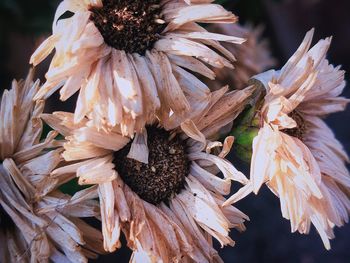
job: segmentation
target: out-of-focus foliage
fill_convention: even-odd
[[[252,22],[255,24],[260,24],[265,22],[266,18],[266,13],[264,9],[263,0],[216,0],[215,3],[223,5],[226,8],[233,11],[234,13],[240,17],[240,21],[244,20],[245,21]],[[280,2],[285,0],[272,0],[275,2]]]
[[[231,0],[218,0],[214,2],[218,4],[224,5]]]
[[[21,32],[39,35],[50,30],[53,17],[54,11],[59,1],[55,0],[38,0],[34,1],[22,0],[0,0],[0,28],[2,32],[9,30],[16,30]]]

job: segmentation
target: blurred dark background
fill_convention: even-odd
[[[218,2],[222,3],[240,17],[240,23],[251,22],[265,25],[265,35],[270,41],[272,52],[279,62],[278,68],[286,61],[299,45],[306,31],[313,27],[317,28],[314,40],[333,35],[333,42],[329,55],[329,59],[333,64],[342,65],[344,70],[350,73],[350,1],[345,0],[223,0]],[[290,233],[289,221],[282,218],[278,199],[270,193],[265,187],[258,197],[251,196],[238,203],[237,207],[250,216],[251,222],[247,222],[247,232],[241,233],[232,230],[232,236],[236,243],[235,247],[228,247],[220,250],[220,254],[225,262],[299,262],[303,263],[324,262],[341,263],[350,262],[350,225],[335,230],[336,238],[332,243],[332,250],[327,252],[314,228],[308,236]],[[29,67],[28,62],[30,56],[35,49],[50,32],[54,13],[59,1],[55,0],[0,0],[0,93],[6,88],[10,87],[11,80],[15,78],[19,79],[25,77]],[[349,110],[331,116],[326,120],[348,152],[350,152],[350,137]],[[128,262],[130,255],[129,249],[122,249],[116,253],[92,262]],[[57,93],[49,100],[47,110],[63,109],[71,110],[74,105],[74,99],[64,105],[57,100]],[[37,69],[37,75],[44,80],[45,71],[49,65],[47,61]],[[247,167],[233,160],[242,170],[248,173]],[[350,92],[348,86],[343,94],[350,98]]]

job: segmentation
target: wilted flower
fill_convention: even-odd
[[[78,217],[93,217],[98,215],[98,203],[92,199],[96,197],[97,191],[94,187],[78,192],[72,197],[64,194],[57,188],[73,177],[50,178],[49,174],[62,160],[60,155],[63,150],[60,142],[55,140],[57,132],[50,132],[44,141],[39,141],[43,131],[43,126],[39,116],[43,112],[44,101],[33,102],[33,98],[39,87],[39,82],[32,83],[33,72],[30,72],[26,81],[13,82],[11,90],[5,90],[1,102],[0,117],[1,121],[0,128],[0,262],[50,262],[87,262],[87,258],[94,258],[97,252],[101,252],[102,237],[101,233],[84,222]]]
[[[217,41],[224,41],[232,43],[243,43],[241,38],[210,33],[196,23],[234,23],[238,18],[219,5],[210,3],[213,1],[137,0],[132,2],[125,0],[64,0],[58,7],[53,25],[53,34],[40,46],[31,59],[32,64],[37,65],[55,49],[56,51],[46,76],[47,81],[35,98],[47,97],[60,88],[61,99],[66,100],[80,89],[76,108],[74,122],[78,123],[86,116],[93,120],[95,126],[109,128],[119,124],[123,135],[133,135],[135,131],[139,132],[155,114],[164,122],[168,117],[186,119],[191,112],[207,106],[209,90],[207,86],[201,83],[193,73],[197,73],[212,79],[216,76],[206,64],[217,68],[232,67],[233,55],[221,46]],[[70,11],[74,16],[63,19]],[[190,102],[197,101],[195,105]]]
[[[233,241],[229,236],[229,231],[233,226],[243,231],[247,216],[232,206],[221,207],[225,199],[223,195],[229,194],[232,180],[246,184],[249,180],[223,157],[229,152],[234,139],[229,137],[222,143],[212,141],[220,128],[229,123],[242,111],[251,93],[251,88],[244,90],[226,93],[227,87],[213,93],[208,107],[198,112],[175,129],[169,130],[164,129],[159,122],[155,122],[136,134],[133,140],[122,136],[118,126],[109,132],[99,131],[86,118],[84,123],[75,126],[72,114],[61,112],[43,116],[47,123],[67,137],[68,142],[65,146],[64,158],[70,161],[80,161],[72,165],[61,167],[53,172],[51,176],[62,176],[66,174],[76,173],[81,184],[99,184],[99,190],[105,249],[111,252],[120,247],[120,230],[124,232],[129,246],[133,251],[132,262],[186,262],[190,260],[197,262],[209,262],[219,260],[218,252],[213,248],[211,236],[215,238],[223,245],[234,245]],[[220,170],[223,174],[223,178],[215,176]],[[217,151],[222,146],[221,152]]]
[[[260,124],[260,130],[253,143],[253,154],[251,162],[251,181],[242,192],[248,193],[248,188],[257,193],[264,182],[279,197],[283,216],[291,221],[291,230],[305,234],[309,232],[311,223],[315,226],[321,237],[326,248],[330,248],[329,239],[334,238],[333,226],[341,226],[347,221],[350,208],[349,192],[350,182],[350,177],[345,165],[348,160],[348,156],[344,151],[342,145],[335,139],[334,135],[321,118],[331,113],[343,110],[347,106],[348,100],[339,96],[345,87],[344,72],[329,64],[325,57],[331,42],[330,37],[322,40],[309,50],[313,34],[313,29],[307,35],[297,51],[280,71],[269,71],[253,77],[266,87],[266,94],[263,105],[259,114]]]
[[[210,87],[213,86],[219,88],[223,85],[229,85],[233,89],[242,89],[246,87],[250,78],[257,74],[265,71],[275,66],[276,62],[274,58],[272,57],[268,41],[262,37],[263,27],[261,26],[254,27],[251,25],[227,24],[217,24],[209,26],[209,30],[213,32],[231,36],[238,36],[247,40],[241,45],[228,45],[224,42],[223,45],[228,50],[236,57],[237,61],[233,70],[228,68],[220,69],[213,69],[216,76],[215,81],[210,82]]]

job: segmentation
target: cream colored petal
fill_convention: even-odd
[[[230,12],[226,11],[223,7],[219,5],[209,4],[204,4],[200,5],[192,5],[181,8],[174,10],[174,14],[172,14],[172,19],[165,30],[165,32],[173,30],[180,27],[182,25],[192,21],[208,23],[217,22],[222,23],[226,22],[229,23],[233,23],[237,21],[237,17]],[[167,20],[171,17],[166,17]]]
[[[124,147],[129,141],[130,139],[121,135],[121,134],[116,133],[112,132],[108,133],[103,131],[99,131],[94,128],[84,127],[79,129],[74,132],[74,138],[79,142],[89,142],[93,144],[98,147],[109,150],[117,151]]]
[[[78,41],[75,41],[73,45],[72,46],[72,53],[75,53],[82,49],[94,48],[97,47],[101,46],[104,42],[104,40],[101,34],[93,22],[89,22],[86,26],[84,31]]]
[[[167,102],[172,111],[177,114],[181,116],[190,110],[190,106],[187,100],[176,79],[173,74],[170,62],[166,55],[161,52],[157,54],[155,53],[152,55],[156,56],[162,73],[161,78],[161,82],[164,88],[163,89],[164,94],[163,96],[167,98]]]
[[[114,191],[115,199],[115,205],[118,212],[120,218],[122,222],[124,222],[129,221],[131,217],[131,213],[128,205],[126,199],[123,189],[124,188],[124,184],[119,175],[115,180],[112,181]]]
[[[175,198],[171,200],[170,204],[170,208],[174,213],[177,217],[179,221],[183,224],[184,229],[193,237],[193,240],[196,245],[201,248],[206,258],[210,260],[213,256],[213,255],[217,253],[213,247],[210,244],[201,231],[198,227],[194,220],[187,212],[183,206],[183,204],[176,198]]]
[[[94,145],[90,143],[86,142],[78,142],[71,138],[67,138],[70,139],[66,144],[65,142],[64,146],[65,150],[62,155],[66,161],[85,160],[83,159],[94,158],[99,157],[107,155],[111,153],[111,150],[107,150],[102,148],[97,147]]]
[[[48,213],[47,215],[51,220],[55,221],[56,224],[59,225],[62,230],[69,234],[72,239],[76,242],[81,245],[85,245],[85,241],[83,239],[82,233],[80,233],[80,231],[76,226],[76,225],[71,222],[66,218],[65,217],[58,213]]]
[[[13,155],[13,159],[18,163],[22,163],[38,156],[43,150],[51,148],[57,148],[61,146],[62,146],[63,142],[61,141],[56,141],[55,139],[58,134],[56,131],[50,131],[45,140],[41,143],[37,144],[18,152],[17,153]]]
[[[30,147],[35,144],[39,143],[42,131],[43,124],[39,116],[42,112],[44,108],[45,104],[44,101],[37,101],[30,116],[30,118],[27,123],[23,122],[26,124],[26,128],[23,131],[22,136],[16,148],[17,153],[18,152]]]
[[[203,31],[205,32],[191,32],[183,34],[179,33],[172,33],[167,35],[171,35],[178,36],[190,39],[204,39],[220,41],[227,42],[235,44],[241,44],[245,42],[245,39],[237,37],[221,34],[207,32]]]
[[[228,237],[228,222],[222,218],[215,212],[214,208],[215,206],[208,203],[202,199],[196,197],[191,194],[187,194],[184,190],[180,195],[176,196],[185,207],[186,211],[191,215],[200,226],[210,234],[216,238],[223,246],[228,244],[233,245],[233,241]]]
[[[298,49],[285,65],[281,70],[281,73],[279,77],[279,82],[283,81],[286,76],[289,72],[308,50],[311,44],[312,38],[314,33],[314,29],[311,29],[306,35],[304,39]]]
[[[172,210],[167,206],[163,203],[160,205],[160,209],[173,221],[172,225],[177,233],[177,237],[180,242],[182,245],[183,251],[185,251],[187,255],[188,254],[190,258],[197,262],[208,262],[208,261],[198,247],[195,246],[195,242],[193,241],[192,240],[191,233],[186,231],[185,227],[183,225]]]
[[[99,186],[99,195],[101,210],[102,227],[102,231],[104,239],[104,247],[106,251],[111,252],[115,251],[116,249],[120,247],[120,243],[119,239],[120,235],[120,224],[118,215],[115,212],[114,206],[115,202],[113,190],[112,181],[107,183],[101,184]]]
[[[45,122],[47,124],[55,130],[57,131],[64,136],[72,135],[71,134],[72,132],[72,128],[76,128],[73,126],[74,127],[69,127],[68,125],[64,125],[62,118],[60,117],[58,112],[56,112],[52,114],[41,114],[40,116]],[[80,128],[79,125],[77,128]]]
[[[53,240],[60,248],[66,255],[69,259],[75,262],[86,262],[87,259],[85,257],[81,251],[81,249],[68,234],[68,233],[64,232],[58,225],[53,222],[48,226],[46,231],[48,234]]]
[[[147,214],[148,214],[150,218],[159,229],[159,231],[165,240],[165,241],[169,247],[168,248],[174,258],[177,257],[178,261],[180,258],[181,248],[176,236],[176,233],[172,225],[169,221],[169,219],[161,210],[150,204],[146,202],[144,202],[144,206]]]
[[[249,88],[239,91],[233,91],[224,95],[213,105],[208,108],[208,112],[204,115],[200,116],[200,118],[195,122],[199,130],[200,130],[208,137],[212,136],[222,127],[228,124],[233,121],[244,108],[253,91],[251,87],[247,87]]]
[[[113,80],[112,63],[110,62],[106,62],[103,69],[104,74],[104,78],[101,80],[104,81],[108,96],[108,118],[111,126],[115,126],[119,123],[123,123],[123,112],[121,100],[121,96],[118,89],[114,84]]]
[[[228,67],[232,67],[229,61],[222,57],[218,54],[206,46],[197,42],[182,38],[170,37],[169,38],[165,37],[157,41],[155,45],[155,49],[167,53],[174,55],[192,56],[197,58],[205,62],[214,67],[221,68],[225,66]]]
[[[65,101],[69,98],[81,88],[81,86],[82,82],[86,80],[91,69],[90,65],[87,66],[83,67],[82,67],[80,71],[72,76],[69,77],[63,86],[60,91],[60,100]]]
[[[177,65],[181,67],[192,71],[200,74],[212,80],[216,79],[215,78],[215,73],[210,69],[203,63],[197,59],[192,57],[184,56],[173,55],[169,54],[168,56],[172,63]]]
[[[136,160],[143,163],[148,164],[149,151],[147,143],[147,131],[145,128],[142,133],[137,133],[134,138],[131,144],[130,150],[127,156],[128,158]]]
[[[260,128],[258,135],[254,138],[253,143],[253,151],[250,172],[250,179],[252,183],[254,192],[256,195],[264,182],[268,180],[269,176],[270,169],[273,169],[275,164],[271,161],[275,158],[275,145],[279,139],[269,127],[265,126],[261,129]]]
[[[59,40],[61,36],[59,35],[54,34],[47,38],[38,48],[33,54],[30,59],[30,64],[33,64],[33,66],[37,66],[39,64],[52,52],[55,47],[56,44]]]
[[[84,165],[81,165],[77,170],[77,177],[79,177],[79,184],[101,184],[105,183],[110,182],[115,179],[116,179],[117,175],[116,171],[114,169],[114,165],[112,162],[113,156],[107,156],[103,158],[98,158],[91,160]]]
[[[130,262],[134,263],[141,262],[150,263],[158,261],[156,259],[156,258],[145,251],[138,240],[136,240],[136,247],[130,258]]]
[[[210,90],[206,84],[201,81],[194,75],[185,70],[180,67],[173,65],[172,68],[173,68],[174,74],[184,93],[189,100],[193,98],[193,101],[197,100],[201,100],[208,101],[211,95]],[[191,103],[192,108],[194,109],[194,108]]]
[[[224,143],[222,147],[222,150],[218,156],[222,158],[224,158],[229,154],[232,147],[234,143],[235,138],[233,136],[229,136],[225,138]]]
[[[248,183],[242,187],[234,194],[227,199],[223,204],[223,206],[227,206],[237,202],[248,196],[249,194],[253,192],[253,185],[252,183]]]
[[[214,155],[209,154],[201,152],[196,152],[198,153],[192,153],[188,154],[188,158],[191,160],[205,160],[210,162],[218,167],[223,174],[225,178],[240,182],[244,184],[248,183],[249,180],[245,177],[243,173],[239,172],[231,163],[226,160]]]
[[[158,109],[160,106],[160,101],[158,95],[158,93],[155,81],[144,57],[140,55],[136,54],[132,54],[134,59],[132,61],[134,66],[137,71],[138,77],[143,89],[143,96],[146,97],[145,101],[146,101],[154,107],[154,109]]]
[[[2,164],[6,170],[10,173],[12,178],[18,187],[24,195],[25,196],[27,200],[30,200],[32,196],[33,197],[35,193],[35,189],[26,178],[24,178],[21,172],[18,168],[15,163],[12,159],[5,159]]]
[[[201,167],[195,162],[191,163],[190,173],[209,190],[219,193],[223,195],[226,195],[230,193],[231,184],[231,180],[229,179],[222,179],[219,177],[207,171]]]
[[[201,133],[193,122],[194,121],[188,120],[187,120],[181,124],[181,128],[184,133],[189,137],[196,141],[200,142],[202,144],[202,148],[200,151],[204,150],[206,144],[206,140],[205,136]]]
[[[135,70],[128,57],[126,53],[123,51],[112,50],[112,59],[114,82],[118,87],[119,91],[121,95],[122,104],[124,105],[124,110],[129,111],[132,115],[134,119],[136,116],[141,114],[142,110],[142,97],[140,85]]]

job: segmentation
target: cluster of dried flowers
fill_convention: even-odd
[[[343,71],[330,65],[325,57],[331,41],[328,37],[310,49],[313,31],[308,32],[300,47],[281,70],[262,72],[274,65],[266,43],[260,41],[260,31],[233,25],[238,18],[210,0],[64,0],[58,7],[53,25],[53,33],[34,53],[30,61],[35,67],[55,50],[44,85],[34,82],[32,70],[25,81],[14,82],[10,91],[5,91],[2,97],[0,112],[0,262],[84,262],[100,254],[114,251],[121,247],[120,237],[122,232],[132,253],[131,262],[222,262],[213,245],[212,237],[223,246],[235,244],[229,235],[230,229],[245,230],[244,222],[250,218],[232,205],[253,192],[257,194],[264,182],[280,198],[282,215],[291,221],[291,230],[308,234],[311,223],[317,228],[326,248],[330,248],[329,240],[334,237],[333,228],[347,223],[350,210],[350,177],[345,165],[349,158],[322,119],[326,115],[344,109],[349,100],[339,97],[345,85]],[[222,134],[234,127],[238,116],[246,114],[248,109],[250,113],[249,127],[255,127],[256,135],[251,143],[251,173],[249,179],[225,158],[236,138]],[[79,91],[74,113],[65,112],[43,113],[44,100],[59,89],[63,101]],[[62,186],[75,179],[87,187],[71,196],[62,192]],[[101,220],[101,231],[87,224],[86,216]],[[231,195],[231,182],[241,183],[240,190]],[[214,23],[211,33],[197,23]],[[43,121],[53,129],[48,135],[43,134]]]

